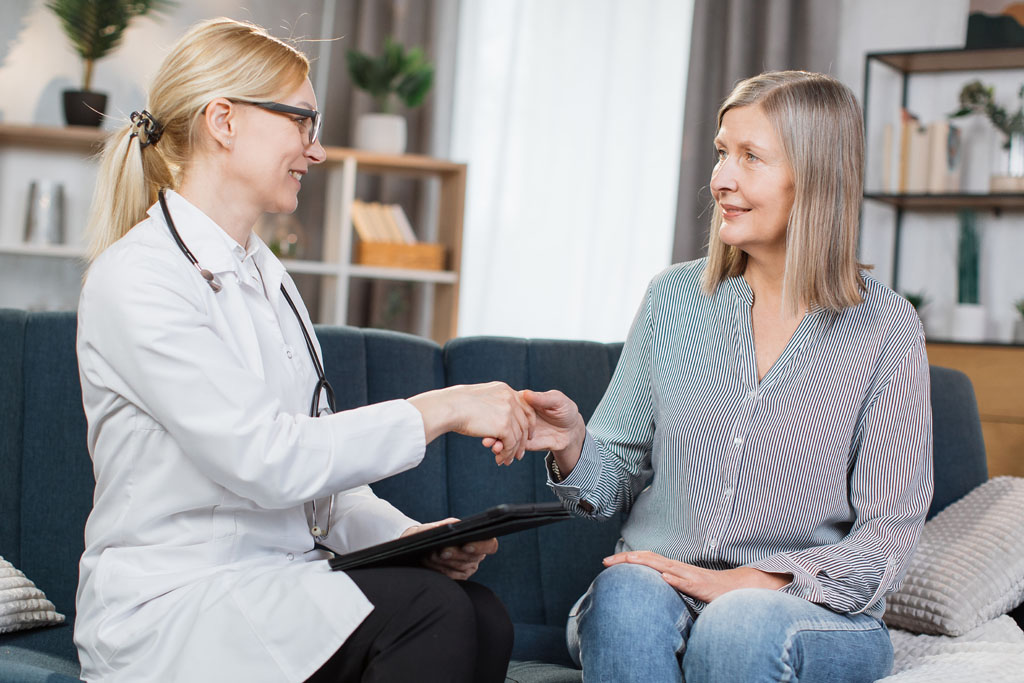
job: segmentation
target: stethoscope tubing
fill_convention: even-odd
[[[321,393],[326,394],[329,409],[331,413],[336,412],[335,397],[333,389],[328,381],[311,336],[293,300],[282,282],[280,290],[292,311],[301,331],[317,376],[317,381],[310,406],[310,416],[315,418],[320,415],[319,406]],[[173,239],[178,247],[215,293],[221,292],[222,286],[210,271],[200,266],[197,259],[182,239],[171,216],[165,197],[164,189],[159,189],[158,198],[167,225]],[[319,526],[316,519],[316,502],[312,501],[313,518],[310,524],[310,533],[319,541],[325,538],[330,528],[330,517],[333,511],[335,497],[331,494],[326,527]]]

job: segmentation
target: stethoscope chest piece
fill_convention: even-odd
[[[215,293],[220,291],[222,287],[216,280],[215,276],[208,269],[202,268],[200,271],[201,276],[208,282],[210,287]]]

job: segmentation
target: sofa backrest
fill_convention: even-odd
[[[84,546],[83,529],[92,502],[93,480],[74,348],[75,320],[73,313],[31,313],[0,309],[0,522],[0,554],[24,570],[69,618],[73,618],[78,561]],[[317,327],[328,375],[337,395],[339,409],[411,395],[447,385],[502,380],[517,388],[560,389],[574,400],[588,419],[602,396],[621,352],[621,344],[500,338],[468,338],[451,341],[442,349],[432,342],[403,334],[341,327]],[[484,563],[477,577],[504,598],[514,622],[561,627],[572,602],[584,591],[619,536],[619,523],[572,520],[502,538],[500,554]],[[470,514],[499,503],[555,500],[546,485],[542,459],[534,454],[507,468],[499,468],[478,440],[451,434],[431,443],[422,466],[372,485],[376,491],[412,517],[426,521]],[[960,372],[932,367],[932,398],[935,421],[936,491],[932,514],[988,478],[981,432],[971,382]]]

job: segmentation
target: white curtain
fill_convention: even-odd
[[[459,324],[459,336],[483,334],[610,341],[624,339],[649,279],[669,264],[674,226],[684,100],[693,0],[463,0],[460,11],[451,150],[452,158],[469,163]]]

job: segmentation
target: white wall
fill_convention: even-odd
[[[835,74],[862,97],[865,57],[868,52],[962,47],[965,39],[969,0],[843,0],[839,43]],[[950,338],[950,316],[956,301],[957,218],[953,213],[916,214],[904,213],[900,289],[907,292],[924,291],[931,302],[923,314],[929,337]],[[1024,279],[1017,264],[1024,249],[1024,214],[1009,212],[1000,217],[979,211],[977,223],[982,233],[981,298],[989,313],[989,339],[1009,341],[1012,335],[1013,301],[1024,296]],[[995,71],[912,76],[908,93],[908,108],[925,121],[939,120],[957,108],[957,98],[961,85],[977,77],[996,86],[997,98],[1009,106],[1024,79],[1024,71]],[[897,121],[900,102],[899,77],[878,67],[872,69],[868,119],[868,188],[878,189],[880,182],[881,123]],[[862,259],[876,266],[875,272],[884,282],[892,282],[892,240],[894,211],[867,201],[863,214]],[[982,145],[983,153],[973,156],[973,168],[967,168],[969,189],[982,190],[997,160],[989,157],[998,140],[995,136]]]

